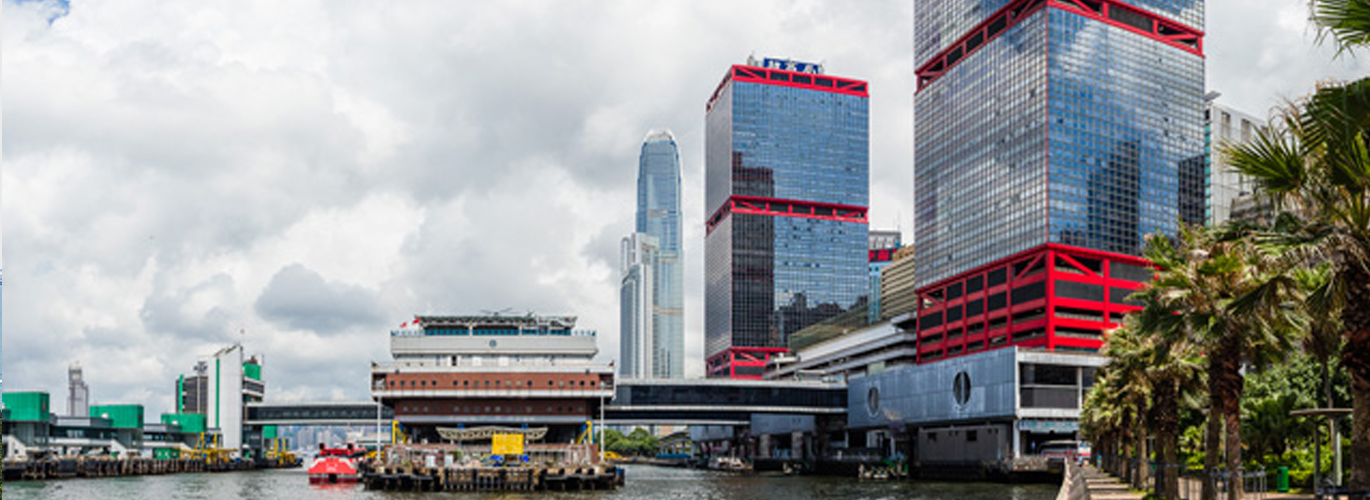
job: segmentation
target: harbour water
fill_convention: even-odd
[[[10,482],[5,485],[5,496],[12,499],[74,500],[103,499],[115,500],[152,499],[235,500],[241,499],[336,500],[369,499],[406,500],[454,498],[516,500],[647,500],[651,499],[734,500],[1049,500],[1055,497],[1059,486],[1040,484],[1016,485],[990,483],[954,483],[909,481],[887,482],[864,482],[851,478],[812,476],[747,476],[705,471],[644,466],[627,466],[627,486],[616,491],[571,493],[487,494],[459,493],[392,493],[365,491],[358,486],[309,486],[303,469],[209,474],[190,474],[99,479],[78,479],[42,482]]]

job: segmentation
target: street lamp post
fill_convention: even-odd
[[[1299,417],[1325,417],[1332,420],[1338,417],[1351,414],[1353,410],[1341,408],[1321,408],[1317,409],[1291,411],[1289,415]],[[1318,432],[1318,425],[1314,425],[1315,462],[1314,467],[1314,490],[1315,498],[1324,498],[1320,489],[1322,487],[1320,465],[1321,443]],[[1333,433],[1330,437],[1333,442],[1337,442],[1341,439],[1335,433],[1336,427],[1332,426]],[[1340,486],[1340,476],[1333,480],[1334,485]],[[1334,469],[1334,474],[1340,474],[1339,466]]]
[[[599,457],[601,464],[605,461],[605,430],[604,426],[605,418],[605,400],[601,391],[600,400],[600,404],[599,411],[600,409],[599,442]]]

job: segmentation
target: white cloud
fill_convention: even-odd
[[[6,3],[0,33],[4,82],[5,336],[10,387],[62,392],[67,361],[82,360],[96,401],[145,400],[153,413],[170,408],[172,380],[218,345],[240,339],[266,355],[270,397],[288,399],[364,398],[367,361],[386,357],[388,330],[416,313],[524,310],[580,316],[580,326],[600,331],[602,358],[618,355],[617,241],[631,230],[639,141],[650,128],[672,128],[682,146],[686,284],[687,374],[700,375],[703,344],[703,106],[727,68],[754,52],[824,60],[832,73],[871,81],[871,226],[912,228],[912,2],[749,1],[724,4],[682,1],[415,3],[229,1],[175,2],[77,2],[65,16],[51,3]],[[1320,78],[1367,74],[1364,58],[1327,63],[1331,50],[1312,47],[1301,0],[1222,1],[1209,3],[1209,82],[1240,107],[1257,111],[1281,95],[1298,95]],[[312,290],[342,303],[374,301],[353,315],[296,298]]]

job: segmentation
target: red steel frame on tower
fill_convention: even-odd
[[[1102,347],[1109,331],[1119,326],[1123,314],[1140,310],[1139,306],[1125,302],[1125,296],[1146,286],[1144,282],[1120,278],[1112,267],[1116,264],[1154,268],[1150,261],[1139,257],[1055,244],[1046,244],[919,288],[918,295],[917,361],[923,363],[1010,346],[1095,351]],[[1065,282],[1101,288],[1098,299],[1061,296],[1057,287]]]
[[[749,347],[735,346],[710,356],[706,361],[707,377],[717,377],[726,373],[727,378],[738,379],[761,380],[763,377],[762,373],[771,360],[772,356],[786,353],[789,349],[781,347]],[[757,374],[737,374],[737,368],[757,368]]]
[[[944,49],[917,67],[917,89],[921,90],[978,50],[1022,21],[1043,8],[1053,8],[1072,13],[1156,40],[1172,47],[1203,57],[1203,32],[1145,10],[1127,4],[1119,0],[1015,0],[996,11]]]

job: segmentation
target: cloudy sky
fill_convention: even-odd
[[[251,352],[265,352],[270,399],[364,399],[368,361],[387,359],[387,331],[416,314],[504,310],[576,314],[582,327],[600,331],[602,357],[617,356],[617,244],[632,227],[638,145],[648,128],[671,127],[683,147],[688,375],[702,372],[703,104],[728,68],[753,53],[825,61],[830,73],[870,80],[872,227],[912,230],[912,1],[523,1],[519,2],[205,1],[4,1],[2,22],[4,347],[7,389],[51,390],[55,409],[65,409],[65,366],[76,359],[85,366],[94,401],[145,401],[151,416],[172,407],[173,379],[215,348],[241,339]],[[1306,0],[1212,0],[1208,10],[1208,83],[1231,105],[1262,115],[1282,98],[1305,93],[1316,81],[1370,73],[1369,54],[1332,61],[1332,50],[1315,46],[1306,22]]]

